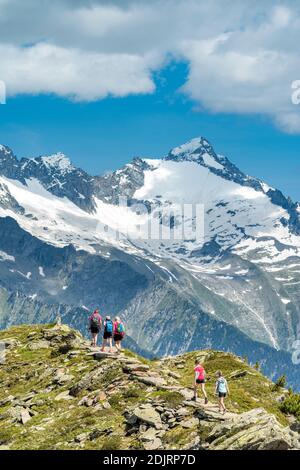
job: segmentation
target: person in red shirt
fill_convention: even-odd
[[[207,394],[205,388],[205,378],[206,374],[205,370],[198,360],[196,358],[194,372],[195,373],[194,386],[194,395],[193,399],[196,403],[197,399],[197,389],[200,384],[201,390],[205,400],[205,404],[209,403],[208,402]]]
[[[99,313],[100,312],[97,308],[89,318],[89,327],[92,337],[92,346],[96,348],[97,343],[98,335],[101,330],[102,326],[102,319]]]

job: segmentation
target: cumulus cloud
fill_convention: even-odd
[[[170,56],[188,63],[189,71],[186,81],[181,90],[202,107],[212,112],[257,113],[269,116],[275,124],[286,132],[300,133],[300,109],[291,102],[291,83],[300,78],[300,4],[292,0],[242,0],[212,0],[208,2],[196,0],[97,0],[46,0],[42,2],[35,0],[0,0],[0,79],[6,81],[8,94],[29,93],[52,93],[78,100],[97,100],[109,95],[124,96],[134,93],[154,93],[153,72],[162,68]]]
[[[3,81],[7,84],[7,93],[11,95],[22,93],[34,94],[45,93],[54,93],[60,96],[66,96],[79,101],[90,101],[103,98],[109,94],[120,97],[135,93],[151,93],[154,89],[154,84],[151,78],[150,59],[131,54],[105,54],[94,52],[85,52],[80,50],[55,46],[43,43],[39,43],[30,47],[23,48],[10,45],[6,46],[0,45],[0,52]]]

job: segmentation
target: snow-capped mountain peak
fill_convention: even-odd
[[[155,278],[161,277],[179,293],[185,292],[196,305],[195,317],[202,311],[215,321],[221,321],[272,347],[288,349],[298,333],[296,327],[300,317],[299,295],[300,275],[300,213],[299,206],[265,183],[242,172],[227,158],[217,154],[205,138],[198,137],[170,151],[163,159],[137,158],[120,169],[104,176],[92,176],[74,166],[63,153],[18,160],[10,149],[4,146],[0,146],[0,221],[2,226],[0,249],[0,278],[10,286],[16,285],[26,293],[31,284],[30,295],[45,295],[46,300],[57,298],[61,302],[73,302],[83,279],[98,278],[96,263],[106,260],[127,260],[130,265]],[[37,266],[33,267],[31,258],[17,250],[21,245],[13,236],[18,229],[35,237],[35,243],[52,253],[57,249],[72,256],[89,257],[87,264],[75,264],[82,267],[84,275],[78,278],[73,262],[61,261],[63,269],[70,269],[69,277],[75,276],[73,286],[70,279],[61,279],[60,271],[51,278],[49,271],[51,254],[45,260],[37,250]],[[204,234],[196,237],[192,229],[197,223],[194,209],[200,207],[200,222]],[[78,303],[83,306],[87,294],[79,292]],[[183,216],[180,211],[183,204],[192,209]],[[127,197],[127,206],[120,204],[120,197]],[[117,279],[112,263],[112,279]],[[66,245],[74,245],[68,251]]]
[[[191,161],[199,163],[209,167],[217,168],[218,169],[222,169],[223,167],[218,160],[218,158],[213,149],[210,143],[203,137],[197,137],[177,147],[173,148],[165,158],[166,160],[181,161]]]
[[[8,155],[12,155],[12,150],[8,147],[4,145],[0,144],[0,157],[2,157]]]
[[[177,147],[173,148],[170,152],[171,155],[176,156],[190,154],[194,153],[194,152],[198,153],[197,150],[201,150],[202,147],[206,147],[207,149],[212,151],[212,148],[208,141],[202,137],[196,137],[185,143]]]
[[[0,144],[0,166],[2,167],[7,164],[16,163],[17,161],[16,157],[14,156],[13,152],[8,146]]]
[[[60,152],[47,156],[43,156],[42,155],[41,160],[46,167],[49,168],[53,168],[57,170],[59,170],[63,173],[66,173],[71,171],[75,169],[70,160],[64,153]]]

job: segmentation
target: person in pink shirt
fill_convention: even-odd
[[[89,318],[89,327],[92,337],[92,346],[95,347],[97,346],[97,341],[99,332],[101,331],[102,325],[102,319],[99,313],[100,312],[97,308]]]
[[[198,359],[196,359],[195,364],[194,372],[195,376],[194,383],[194,395],[193,399],[196,403],[197,399],[197,389],[199,385],[200,385],[203,396],[204,396],[205,404],[209,403],[208,402],[207,394],[205,388],[205,378],[206,374],[205,370],[201,364],[200,363]]]

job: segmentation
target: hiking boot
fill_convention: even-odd
[[[194,396],[191,400],[192,401],[198,402],[197,401],[197,397]]]
[[[204,404],[208,404],[208,398],[205,398],[204,403]]]

